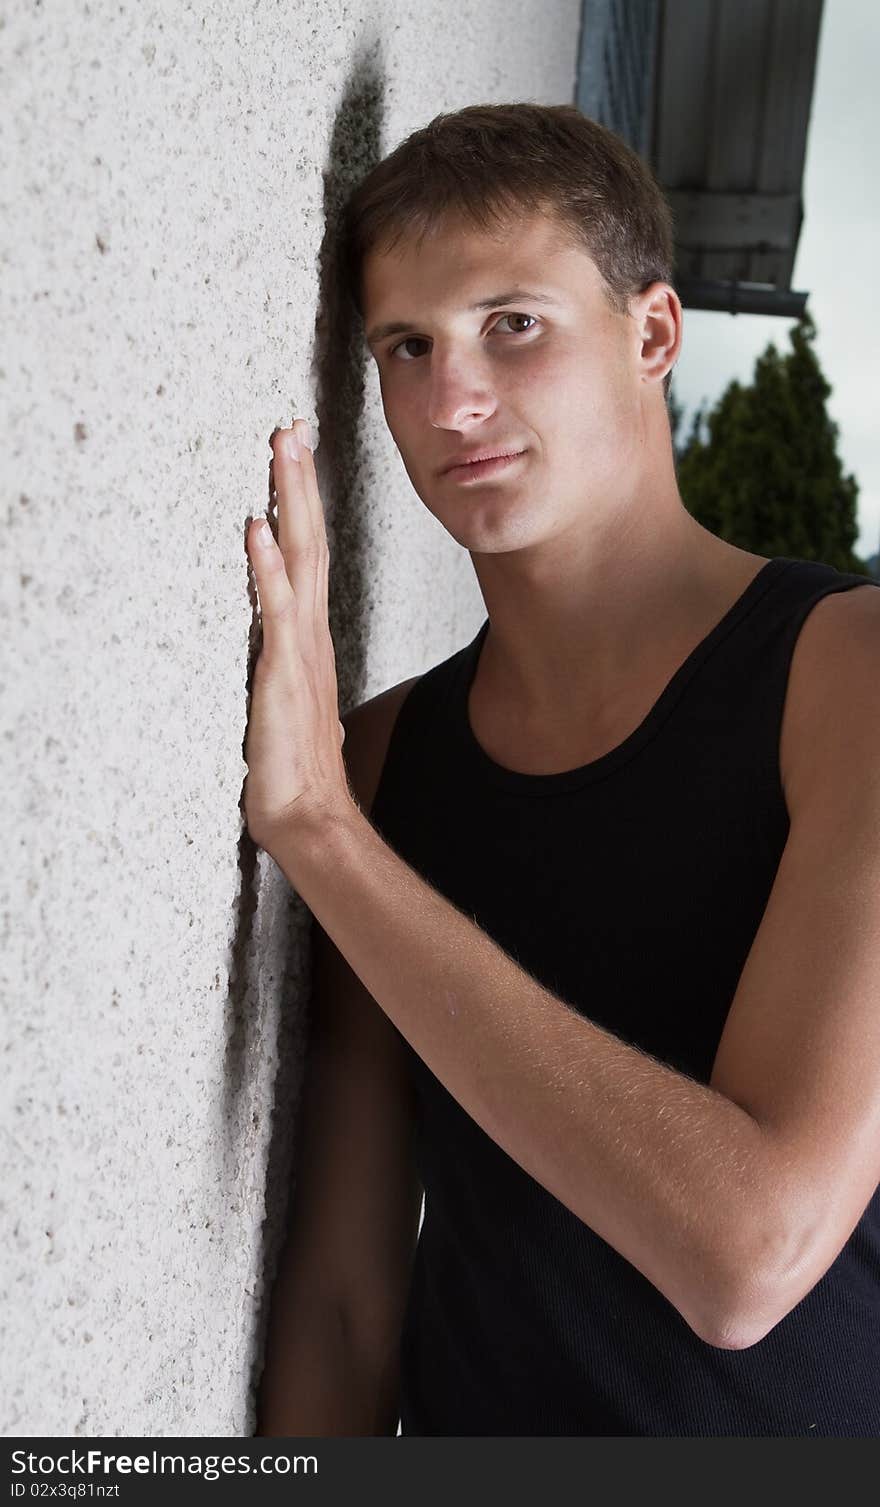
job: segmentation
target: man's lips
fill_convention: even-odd
[[[496,462],[502,463],[516,458],[525,453],[523,449],[513,449],[487,453],[477,458],[451,462],[440,474],[443,475],[472,473],[476,474],[483,470],[487,470]]]

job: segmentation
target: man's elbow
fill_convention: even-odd
[[[746,1290],[738,1291],[727,1301],[717,1305],[713,1323],[699,1333],[699,1337],[712,1347],[727,1350],[745,1350],[761,1342],[782,1320],[795,1305],[796,1299],[786,1303],[784,1285],[775,1277],[760,1284],[751,1280]]]
[[[714,1348],[725,1350],[743,1350],[748,1349],[763,1340],[774,1326],[762,1324],[755,1325],[740,1316],[722,1322],[713,1330],[706,1334],[699,1335],[703,1342]]]
[[[689,1307],[682,1304],[677,1305],[682,1316],[689,1327],[699,1340],[713,1348],[727,1350],[740,1350],[749,1348],[762,1340],[778,1320],[767,1318],[766,1310],[762,1310],[760,1318],[753,1305],[716,1300],[708,1314],[705,1309],[698,1315]]]
[[[712,1316],[700,1330],[692,1324],[700,1338],[713,1347],[728,1350],[745,1350],[761,1342],[809,1292],[821,1275],[821,1260],[816,1249],[815,1230],[780,1217],[778,1206],[771,1226],[762,1223],[750,1241],[743,1240],[734,1253],[733,1241],[728,1245],[726,1258],[719,1263]],[[739,1229],[746,1229],[747,1222],[742,1220]]]

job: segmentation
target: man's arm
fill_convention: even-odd
[[[320,926],[314,928],[312,1017],[297,1143],[296,1182],[287,1235],[273,1286],[264,1367],[259,1387],[256,1434],[264,1436],[396,1435],[399,1418],[399,1342],[417,1236],[422,1193],[414,1158],[413,1133],[414,1100],[403,1043]],[[369,813],[396,715],[413,680],[381,693],[346,716],[345,762],[352,792]]]
[[[514,1160],[647,1277],[708,1344],[741,1349],[762,1338],[820,1278],[850,1235],[880,1179],[880,834],[880,595],[871,588],[819,603],[800,634],[790,681],[785,760],[791,829],[767,909],[731,1006],[709,1086],[701,1085],[584,1019],[533,979],[467,917],[435,891],[385,844],[355,804],[297,828],[274,846],[272,855],[377,1003],[463,1108]]]

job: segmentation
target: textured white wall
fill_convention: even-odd
[[[267,506],[270,431],[298,413],[320,421],[319,467],[331,548],[331,610],[342,710],[445,657],[471,638],[484,615],[470,560],[419,502],[383,422],[377,379],[327,310],[321,239],[347,185],[434,113],[481,101],[573,99],[580,0],[460,0],[456,5],[368,0],[321,3],[38,0],[6,9],[0,40],[3,119],[0,303],[4,540],[2,584],[2,988],[4,1008],[2,1430],[5,1436],[243,1436],[252,1432],[268,1292],[284,1215],[307,1023],[309,915],[271,860],[253,850],[240,817],[248,655],[256,620],[244,541],[247,520]]]

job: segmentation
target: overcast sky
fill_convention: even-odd
[[[876,0],[825,0],[821,29],[803,185],[804,217],[793,275],[793,289],[809,293],[807,306],[818,328],[816,348],[821,367],[833,389],[827,408],[839,426],[838,448],[845,471],[854,473],[860,487],[858,551],[864,558],[880,550],[880,455],[878,451],[878,412],[880,408],[880,360],[874,323],[876,304],[873,281],[880,271],[880,201],[877,158],[880,145],[880,3]],[[750,382],[755,359],[772,340],[781,354],[789,351],[790,318],[685,310],[683,348],[675,371],[675,396],[686,405],[684,431],[697,404],[707,396],[713,403],[733,377]]]

